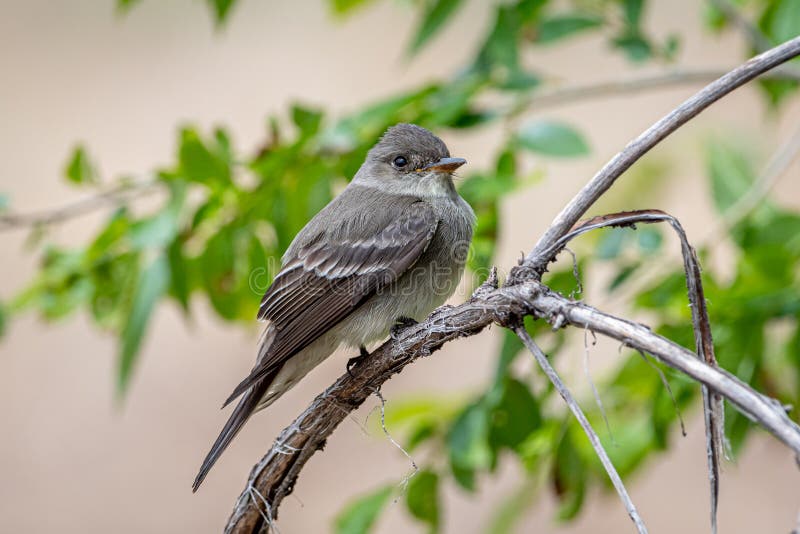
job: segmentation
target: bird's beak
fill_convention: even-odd
[[[443,158],[435,162],[429,164],[420,169],[420,171],[430,171],[451,173],[466,163],[468,162],[462,158]]]

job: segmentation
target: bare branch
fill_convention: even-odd
[[[677,68],[669,71],[620,79],[619,77],[608,80],[581,84],[558,86],[548,90],[537,92],[528,97],[522,98],[515,103],[508,112],[509,117],[515,117],[530,109],[540,110],[597,98],[629,95],[657,89],[707,83],[711,82],[723,76],[730,71],[719,69],[697,69]],[[793,80],[800,81],[800,71],[782,66],[764,76],[772,79]]]
[[[759,28],[744,16],[735,5],[728,0],[710,0],[710,4],[720,11],[726,19],[736,26],[745,36],[752,45],[754,49],[760,52],[769,49],[771,45],[769,39],[761,32]]]
[[[792,449],[796,454],[800,455],[800,428],[787,415],[785,407],[776,400],[757,392],[723,369],[715,368],[698,359],[696,354],[653,332],[647,326],[610,315],[582,303],[571,301],[553,292],[541,285],[534,287],[532,281],[522,285],[530,295],[527,303],[537,316],[542,316],[552,323],[558,318],[564,323],[586,328],[623,342],[630,347],[650,354],[666,365],[678,370],[706,386],[732,403],[747,417],[763,427]]]
[[[532,354],[541,368],[564,400],[583,429],[600,460],[619,496],[623,502],[630,517],[640,534],[646,534],[647,530],[620,477],[594,430],[577,402],[549,362],[548,358],[523,327],[518,324],[513,329],[525,346]]]
[[[767,71],[795,57],[800,55],[800,36],[753,58],[713,82],[691,97],[632,141],[619,153],[610,160],[568,204],[557,216],[551,225],[525,260],[526,270],[542,273],[551,259],[544,252],[566,233],[583,215],[611,186],[622,173],[662,140],[722,97]],[[523,272],[517,271],[516,275],[511,278],[515,281],[524,276]]]
[[[26,213],[0,213],[0,231],[10,230],[34,226],[45,226],[60,223],[92,212],[110,205],[119,205],[141,196],[152,193],[156,190],[154,180],[142,181],[124,182],[114,187],[68,204],[55,208],[38,212]]]
[[[703,243],[715,243],[732,228],[751,213],[767,195],[776,183],[786,172],[791,165],[797,158],[800,153],[800,127],[792,135],[777,148],[770,158],[766,166],[745,194],[726,210],[719,224],[703,239]]]
[[[282,499],[291,492],[301,469],[312,455],[323,448],[327,439],[347,414],[360,406],[372,391],[419,357],[430,355],[451,340],[475,335],[492,323],[504,325],[515,324],[519,317],[527,314],[592,330],[622,342],[634,349],[649,353],[667,365],[686,374],[727,399],[746,416],[763,427],[800,455],[800,427],[790,420],[780,403],[757,392],[726,371],[712,367],[697,358],[696,354],[653,332],[646,326],[606,314],[596,309],[554,293],[540,283],[532,280],[513,286],[495,288],[497,278],[493,277],[476,291],[468,302],[458,306],[440,308],[424,321],[401,331],[397,338],[388,340],[354,369],[352,376],[346,372],[312,402],[278,438],[273,447],[252,470],[246,488],[239,498],[226,528],[227,533],[255,533],[263,528],[264,503],[252,498],[254,487],[271,504],[270,516],[274,521]]]
[[[641,351],[637,351],[640,355],[645,363],[653,369],[658,375],[663,386],[667,392],[671,400],[679,421],[681,432],[683,437],[687,436],[685,424],[677,400],[674,395],[671,387],[663,371],[649,359],[645,353]]]
[[[672,216],[660,210],[639,210],[595,217],[578,224],[574,229],[557,241],[547,253],[555,256],[571,239],[589,231],[600,228],[633,226],[637,223],[650,223],[667,222],[676,232],[680,240],[697,354],[700,358],[713,367],[718,367],[714,351],[710,324],[704,292],[699,262],[694,248],[690,245],[686,234],[679,221]],[[724,442],[724,407],[719,396],[708,391],[707,386],[702,386],[710,489],[712,534],[716,534],[721,452]]]
[[[740,222],[746,218],[767,196],[778,181],[785,176],[787,171],[800,155],[800,127],[773,151],[768,161],[751,186],[739,199],[723,213],[721,219],[715,223],[711,229],[701,237],[699,248],[708,247],[713,251],[715,246]],[[627,301],[634,295],[672,270],[672,258],[661,255],[657,258],[646,260],[633,276],[627,281],[624,289],[617,292],[607,304],[610,308]]]

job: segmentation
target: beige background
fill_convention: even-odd
[[[148,0],[126,17],[115,16],[111,1],[1,1],[0,9],[0,191],[11,193],[14,207],[26,210],[45,209],[82,196],[59,180],[66,154],[76,141],[85,140],[108,177],[122,172],[140,175],[172,158],[176,125],[187,120],[207,128],[219,123],[229,126],[240,149],[251,149],[262,138],[266,114],[283,112],[292,99],[321,104],[340,114],[418,83],[449,75],[470,56],[490,19],[488,2],[471,1],[445,33],[411,63],[402,58],[414,20],[407,8],[386,1],[336,24],[322,2],[240,0],[226,30],[215,32],[202,2]],[[249,424],[195,496],[189,491],[197,466],[227,416],[218,405],[251,364],[258,330],[230,327],[213,318],[205,301],[195,298],[192,321],[183,321],[173,305],[160,307],[148,335],[128,398],[118,405],[113,397],[115,340],[93,329],[83,314],[53,326],[28,315],[14,320],[0,348],[0,532],[218,532],[253,463],[308,399],[341,373],[347,356],[341,353],[324,364],[279,403]],[[535,111],[532,115],[564,118],[585,129],[593,147],[592,156],[575,162],[531,161],[549,171],[545,181],[509,200],[498,264],[509,266],[531,244],[560,207],[594,171],[632,137],[693,91],[686,87]],[[283,504],[279,526],[284,534],[330,531],[331,519],[350,497],[388,482],[399,482],[409,468],[406,460],[378,431],[366,436],[355,422],[347,420],[304,471],[293,495]],[[691,237],[703,236],[710,220],[699,146],[710,130],[741,132],[766,154],[799,123],[800,107],[796,103],[779,117],[767,119],[756,91],[746,88],[725,100],[661,146],[654,157],[673,160],[674,185],[624,206],[668,209],[683,219]],[[725,466],[719,522],[723,533],[788,532],[798,522],[800,475],[786,449],[768,437],[758,437],[737,464]],[[674,438],[674,448],[630,482],[630,490],[652,532],[707,532],[707,494],[702,429],[694,413],[688,439]],[[424,392],[465,391],[483,384],[490,376],[496,339],[493,332],[449,345],[435,356],[415,364],[384,387],[388,401]],[[678,30],[684,37],[680,63],[696,67],[733,65],[746,49],[737,37],[710,38],[699,26],[702,3],[662,0],[649,13],[650,22],[664,34]],[[530,64],[565,81],[601,80],[637,74],[623,60],[607,55],[604,42],[590,38],[529,55]],[[447,533],[483,532],[492,512],[520,479],[511,460],[503,463],[500,477],[484,481],[475,498],[449,486],[446,491],[445,522]],[[615,496],[595,494],[578,521],[563,528],[552,521],[553,501],[546,495],[530,510],[518,532],[630,532],[632,528]],[[0,298],[9,298],[31,275],[37,258],[23,249],[24,231],[1,234]],[[480,167],[503,132],[497,128],[464,136],[443,132],[452,152]],[[62,243],[80,243],[102,218],[100,214],[74,221],[53,234]],[[377,532],[421,532],[395,504],[381,519]],[[800,206],[796,165],[778,186],[780,200]],[[593,351],[593,366],[611,366],[619,357],[614,344],[606,343]],[[568,374],[581,364],[577,353],[560,361]],[[574,372],[573,385],[586,388],[580,374]],[[374,402],[354,415],[361,422]],[[634,177],[646,186],[647,174]]]

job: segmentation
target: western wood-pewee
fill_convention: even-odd
[[[202,465],[193,485],[195,492],[216,460],[253,413],[270,405],[343,343],[364,350],[366,344],[385,338],[397,321],[421,320],[454,293],[463,272],[475,218],[472,208],[456,193],[451,174],[467,161],[451,157],[445,144],[428,130],[412,124],[399,124],[389,129],[371,150],[351,183],[298,233],[283,257],[282,267],[262,299],[258,319],[268,321],[256,362],[250,374],[235,388],[225,405],[242,396]]]

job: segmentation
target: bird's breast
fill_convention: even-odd
[[[421,321],[434,309],[442,304],[455,293],[459,286],[468,254],[473,231],[474,215],[468,204],[458,197],[457,201],[445,199],[431,204],[437,212],[439,223],[430,244],[415,264],[392,284],[383,288],[342,323],[339,328],[342,340],[351,345],[356,346],[385,338],[398,317],[406,317]]]

